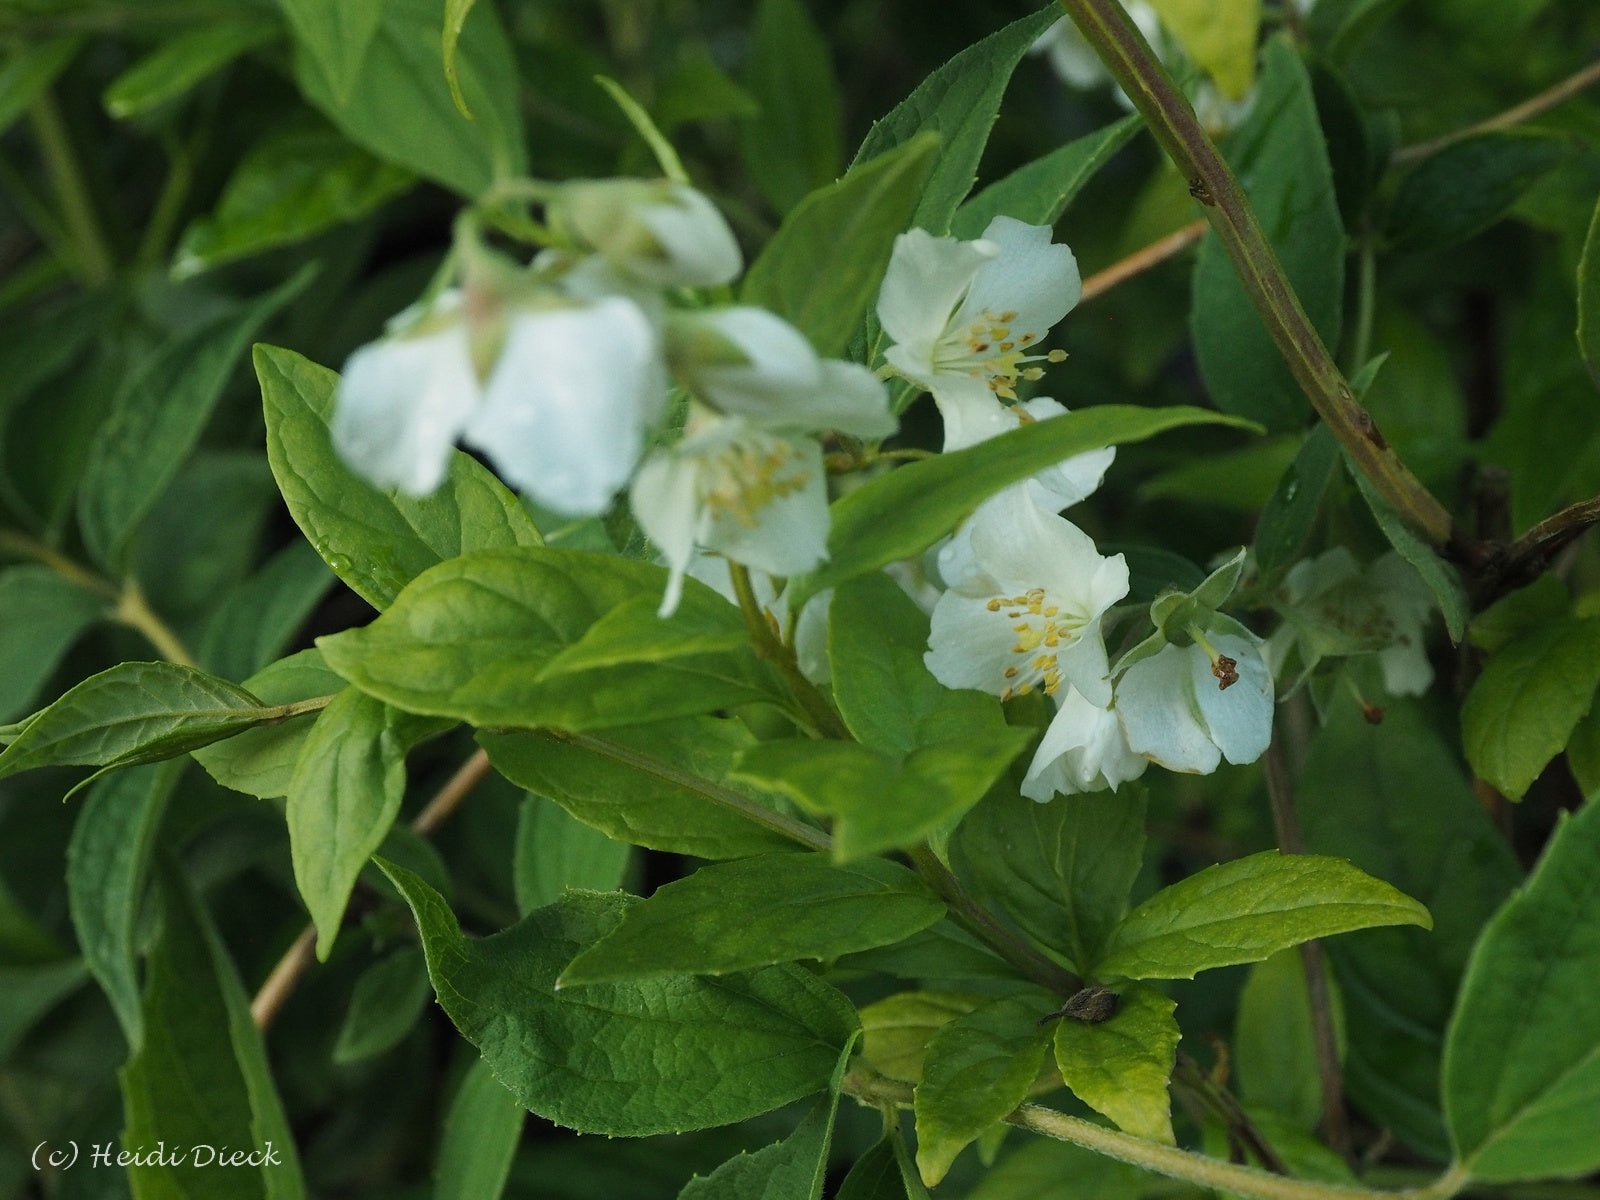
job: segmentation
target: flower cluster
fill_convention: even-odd
[[[1221,761],[1253,762],[1270,739],[1273,686],[1254,635],[1213,611],[1220,599],[1206,596],[1184,608],[1185,626],[1160,633],[1114,672],[1109,659],[1104,628],[1129,590],[1129,571],[1123,555],[1102,556],[1091,537],[1060,513],[1097,489],[1115,454],[1109,448],[1080,455],[990,497],[960,526],[939,552],[938,569],[946,588],[933,608],[927,666],[946,686],[987,691],[1005,699],[1038,691],[1050,699],[1056,711],[1024,779],[1023,792],[1033,798],[1111,788],[1138,777],[1152,761],[1178,771],[1209,772]],[[1029,422],[1057,418],[1067,410],[1052,399],[1016,403],[1017,382],[1038,377],[1040,361],[1060,362],[1061,352],[1039,353],[1044,336],[1078,301],[1081,281],[1069,248],[1051,243],[1049,230],[998,217],[975,243],[911,232],[897,242],[880,298],[879,321],[894,343],[885,355],[890,368],[931,392],[944,420],[946,451],[963,448]]]
[[[828,431],[879,439],[896,429],[882,382],[861,365],[820,359],[803,334],[763,308],[704,306],[706,289],[724,289],[742,270],[741,250],[720,213],[702,193],[674,182],[619,179],[572,182],[547,189],[545,214],[552,244],[524,269],[487,250],[469,223],[458,242],[461,282],[395,319],[386,338],[358,350],[345,366],[333,426],[334,442],[348,462],[374,482],[420,496],[440,486],[457,440],[484,454],[503,477],[541,506],[568,516],[598,516],[628,484],[635,517],[672,569],[662,612],[674,609],[685,572],[697,547],[780,576],[811,569],[826,555],[827,499],[819,433]],[[647,441],[666,416],[673,384],[687,397],[681,441],[645,455]]]

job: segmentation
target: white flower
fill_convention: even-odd
[[[1392,640],[1378,655],[1385,688],[1394,696],[1423,695],[1432,684],[1435,673],[1426,653],[1424,630],[1433,612],[1434,602],[1418,571],[1394,552],[1389,552],[1373,562],[1368,568],[1367,575],[1392,623]]]
[[[683,576],[699,547],[774,575],[785,576],[810,570],[825,557],[829,522],[822,448],[814,435],[826,430],[866,437],[883,437],[896,428],[883,384],[859,364],[819,359],[803,337],[777,318],[759,310],[738,308],[674,319],[669,328],[672,361],[681,381],[711,406],[695,402],[682,442],[652,454],[640,469],[630,496],[637,521],[661,552],[671,572],[662,614],[675,610]]]
[[[426,313],[405,312],[390,323],[391,336],[358,349],[345,364],[331,427],[332,440],[341,457],[371,482],[416,496],[432,493],[447,473],[455,439],[481,400],[481,389],[473,365],[467,329],[460,315],[460,294],[445,292]]]
[[[926,665],[947,687],[979,689],[1006,698],[1039,688],[1053,696],[1069,683],[1093,704],[1104,705],[1111,701],[1107,656],[1100,628],[1103,614],[1128,591],[1128,569],[1123,556],[1102,557],[1089,537],[1063,518],[1026,505],[994,511],[975,523],[970,535],[977,572],[948,589],[934,607]]]
[[[938,570],[948,585],[958,582],[978,570],[972,555],[970,531],[978,515],[1020,502],[1054,513],[1078,503],[1097,490],[1115,457],[1115,447],[1078,454],[990,497],[954,533],[938,552]],[[1042,397],[1009,407],[996,400],[951,407],[945,414],[944,451],[963,449],[1034,421],[1053,419],[1069,411],[1054,399]]]
[[[1034,353],[1046,333],[1077,303],[1082,289],[1076,261],[1067,246],[1051,243],[1051,229],[996,216],[979,241],[965,242],[914,229],[897,237],[877,306],[880,323],[894,343],[884,355],[892,369],[931,392],[947,419],[952,407],[986,404],[991,394],[1013,399],[1019,379],[1039,377],[1040,369],[1027,364],[1064,359],[1062,352]]]
[[[507,480],[547,508],[573,517],[602,513],[628,478],[641,453],[645,429],[659,419],[665,398],[665,381],[655,329],[634,303],[614,297],[589,304],[514,308],[503,314],[503,332],[486,381],[480,382],[473,356],[476,335],[459,294],[447,293],[423,317],[404,322],[401,333],[357,350],[346,365],[331,426],[334,443],[349,465],[375,483],[419,495],[433,491],[445,479],[454,443],[460,439],[484,453]],[[492,327],[499,322],[490,317],[478,323]]]
[[[1172,771],[1202,774],[1213,772],[1223,757],[1237,765],[1257,760],[1270,743],[1273,712],[1273,682],[1255,637],[1221,634],[1181,647],[1171,643],[1129,667],[1116,684],[1115,710],[1131,750]]]
[[[742,254],[727,222],[707,197],[689,186],[665,180],[605,179],[575,181],[562,185],[548,205],[547,216],[553,228],[582,249],[595,253],[622,278],[655,287],[715,286],[731,282],[742,269]]]
[[[1116,788],[1142,775],[1150,761],[1132,751],[1114,710],[1089,703],[1075,688],[1065,688],[1058,696],[1059,708],[1037,750],[1021,787],[1022,794],[1037,801],[1046,801],[1056,794],[1078,794]]]

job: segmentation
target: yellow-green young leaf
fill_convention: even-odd
[[[415,914],[439,1002],[466,1039],[478,1047],[494,1075],[530,1110],[568,1128],[617,1136],[647,1136],[730,1124],[833,1087],[837,1070],[859,1034],[859,1022],[848,1000],[809,971],[789,964],[712,980],[689,976],[557,992],[555,980],[568,961],[617,927],[634,898],[621,894],[573,893],[493,937],[468,940],[440,896],[411,872],[378,860]]]
[[[1576,334],[1581,354],[1595,385],[1600,388],[1600,204],[1598,202],[1585,242],[1578,270],[1578,321]]]
[[[1244,1103],[1279,1114],[1290,1124],[1310,1133],[1322,1117],[1322,1094],[1311,1005],[1307,989],[1304,962],[1298,950],[1284,950],[1252,967],[1239,999],[1233,1041],[1233,1059],[1238,1091]],[[1342,1062],[1345,1042],[1342,997],[1335,977],[1329,971],[1326,978],[1339,1054]]]
[[[842,155],[840,94],[831,63],[829,46],[801,0],[762,0],[756,9],[744,81],[760,108],[755,119],[740,122],[741,146],[752,182],[776,211],[786,214],[816,189],[825,186],[839,176]]]
[[[495,180],[524,174],[527,162],[517,66],[512,48],[492,5],[477,5],[461,26],[452,58],[458,88],[473,116],[469,120],[456,107],[441,55],[441,0],[360,0],[330,5],[324,0],[291,0],[322,23],[348,23],[347,8],[359,18],[335,52],[344,58],[332,67],[316,36],[297,26],[295,77],[303,94],[351,140],[385,160],[437,181],[469,199],[479,197]],[[378,20],[357,59],[357,49],[374,9]]]
[[[280,28],[272,24],[226,21],[199,27],[178,35],[116,77],[104,93],[103,102],[109,115],[122,120],[145,113],[182,94],[247,52],[276,39]]]
[[[915,224],[936,234],[945,233],[958,206],[970,192],[1003,96],[1016,66],[1036,40],[1061,14],[1052,8],[1020,19],[966,49],[930,74],[908,97],[872,126],[851,167],[876,157],[924,132],[938,133],[941,149],[915,214]]]
[[[1326,344],[1337,344],[1344,299],[1343,276],[1346,242],[1324,139],[1306,70],[1293,43],[1280,35],[1267,44],[1257,97],[1249,115],[1229,141],[1229,157],[1304,309]],[[1201,243],[1194,272],[1191,325],[1199,367],[1211,397],[1222,410],[1254,418],[1276,430],[1301,429],[1308,405],[1217,236],[1211,232]]]
[[[1057,1022],[1054,1041],[1055,1060],[1065,1082],[1078,1098],[1129,1133],[1170,1145],[1175,1144],[1168,1088],[1180,1034],[1174,1015],[1176,1002],[1149,987],[1135,985],[1121,992],[1117,1011],[1108,1021],[1092,1024],[1065,1018]]]
[[[429,497],[413,498],[374,487],[352,473],[335,453],[328,433],[339,376],[293,352],[270,346],[257,346],[254,359],[266,416],[268,461],[288,509],[303,533],[335,574],[377,609],[386,608],[403,586],[430,566],[473,550],[541,543],[539,532],[518,499],[470,455],[455,452],[447,481]]]
[[[1244,98],[1254,83],[1256,50],[1261,21],[1261,0],[1151,0],[1152,5],[1190,58],[1211,76],[1226,98],[1237,101]]]
[[[520,1103],[494,1076],[487,1063],[481,1059],[473,1064],[463,1079],[445,1119],[443,1139],[435,1172],[435,1200],[498,1200],[505,1189],[527,1114]]]
[[[820,1200],[839,1095],[836,1091],[828,1098],[818,1102],[789,1138],[751,1153],[742,1153],[718,1167],[709,1176],[695,1176],[679,1194],[679,1200]]]
[[[28,711],[38,693],[72,645],[108,610],[108,600],[75,584],[47,566],[24,565],[0,571],[0,625],[6,636],[0,643],[0,721],[9,720]]]
[[[524,915],[559,899],[570,888],[598,891],[611,891],[621,886],[626,875],[632,847],[575,818],[557,803],[540,795],[525,795],[519,813],[512,867],[513,884],[519,910]]]
[[[83,44],[83,38],[71,36],[14,47],[0,66],[0,135],[4,133],[29,107],[36,98],[65,70]]]
[[[949,1022],[987,1003],[989,998],[981,994],[931,991],[913,991],[896,994],[862,1008],[860,1015],[863,1027],[862,1055],[873,1068],[890,1078],[914,1084],[920,1082],[929,1041]]]
[[[867,747],[889,754],[904,754],[983,731],[990,732],[1004,728],[1004,714],[997,699],[974,691],[947,689],[929,672],[923,660],[928,647],[929,618],[889,576],[876,571],[840,585],[829,605],[828,640],[834,698],[850,731]]]
[[[978,239],[995,216],[1006,216],[1032,224],[1054,225],[1086,184],[1141,128],[1142,118],[1134,114],[1074,140],[1021,167],[977,193],[960,207],[952,221],[951,234],[962,239]]]
[[[958,1153],[1025,1100],[1043,1062],[1052,1030],[1040,1021],[1055,1009],[1055,999],[1042,992],[1029,991],[994,1001],[946,1024],[929,1043],[914,1101],[917,1140],[917,1164],[924,1184],[935,1187],[945,1176]]]
[[[843,741],[784,740],[756,744],[741,755],[731,777],[789,799],[809,813],[833,819],[834,855],[839,862],[914,844],[938,827],[959,817],[985,794],[1034,736],[1031,730],[1003,726],[994,730],[975,730],[970,736],[915,750],[902,758]]]
[[[747,302],[770,308],[805,333],[821,355],[842,354],[873,306],[897,236],[908,227],[939,148],[938,138],[928,135],[915,139],[851,169],[844,177],[811,193],[794,209],[751,266],[742,285],[741,296]]]
[[[540,733],[478,736],[497,770],[519,786],[554,801],[575,818],[621,842],[708,859],[733,858],[793,848],[793,842],[742,817],[713,798],[726,790],[748,803],[761,804],[755,792],[727,782],[726,777],[740,751],[755,743],[747,727],[737,720],[704,716],[624,727],[598,734],[563,736]]]
[[[1600,1167],[1600,1007],[1588,1001],[1600,968],[1600,805],[1593,803],[1563,818],[1525,888],[1514,894],[1486,927],[1473,953],[1445,1043],[1443,1078],[1445,1112],[1458,1160],[1477,1180],[1500,1181],[1582,1176]]]
[[[317,273],[315,267],[306,267],[287,282],[240,310],[230,311],[165,344],[132,375],[112,399],[109,412],[91,440],[78,498],[77,510],[84,541],[100,564],[118,566],[139,523],[152,509],[192,451],[245,350],[268,319],[300,293]]]
[[[192,756],[217,783],[235,791],[269,800],[287,796],[299,753],[317,717],[310,712],[250,730],[192,752]],[[282,705],[338,693],[346,689],[343,679],[326,667],[319,652],[312,648],[271,664],[245,681],[244,688],[267,705]]]
[[[176,664],[125,662],[84,681],[32,718],[0,756],[0,778],[42,766],[74,765],[110,768],[131,766],[175,757],[265,722],[286,717],[283,707],[265,706],[254,695],[231,683]]]
[[[1520,799],[1546,766],[1567,744],[1580,719],[1590,710],[1600,683],[1600,619],[1563,618],[1539,625],[1493,654],[1462,707],[1462,735],[1467,758],[1476,775],[1513,799]]]
[[[333,226],[366,215],[388,199],[406,190],[415,181],[412,173],[377,158],[331,130],[295,128],[270,135],[251,147],[235,166],[211,215],[198,218],[186,228],[175,255],[173,274],[182,279],[225,263],[301,241]]]
[[[457,49],[464,24],[477,0],[446,0],[442,36],[442,55],[444,72],[457,108],[465,116],[472,117],[471,110],[461,89],[456,60]]]
[[[144,1042],[119,1075],[126,1123],[122,1143],[125,1147],[168,1145],[174,1152],[167,1156],[146,1155],[127,1172],[135,1196],[237,1200],[302,1200],[306,1194],[293,1137],[275,1087],[261,1036],[251,1017],[249,1001],[227,949],[190,886],[173,872],[162,878],[163,909],[160,938],[149,958],[143,1009]],[[256,1156],[250,1164],[226,1168],[175,1148],[239,1149]]]
[[[1257,428],[1248,421],[1185,405],[1156,409],[1127,405],[1102,405],[1031,423],[979,444],[900,467],[847,494],[833,505],[828,561],[812,573],[791,579],[787,595],[794,611],[819,592],[899,560],[913,557],[947,534],[982,501],[1003,488],[1077,454],[1093,449],[1142,441],[1172,429],[1195,424],[1219,424],[1242,429]]]
[[[692,715],[749,702],[783,701],[775,673],[744,644],[736,651],[689,654],[664,660],[681,629],[698,645],[708,629],[731,629],[741,621],[735,608],[710,588],[689,579],[676,615],[665,621],[653,618],[626,662],[617,658],[625,643],[607,640],[606,666],[564,671],[559,656],[582,639],[616,607],[660,595],[667,581],[664,568],[611,555],[546,547],[472,552],[429,569],[405,587],[391,607],[370,625],[318,640],[327,663],[361,690],[406,711],[451,718],[482,727],[593,730]]]
[[[1312,855],[1285,856],[1274,850],[1208,868],[1166,888],[1128,914],[1113,933],[1103,959],[1094,968],[1101,977],[1189,979],[1201,970],[1258,961],[1277,951],[1312,939],[1375,926],[1406,925],[1432,926],[1425,906],[1342,860]]]
[[[418,1027],[425,1006],[432,994],[423,954],[417,946],[405,946],[367,968],[356,981],[347,1013],[334,1045],[332,1057],[337,1064],[353,1063],[377,1056],[392,1048]]]
[[[1002,791],[984,799],[963,821],[952,843],[952,857],[959,875],[974,882],[983,895],[1038,941],[1067,956],[1079,969],[1087,969],[1099,956],[1105,942],[1127,911],[1128,896],[1143,860],[1146,795],[1137,785],[1112,793],[1060,797],[1045,805]]]
[[[617,929],[574,960],[561,974],[561,987],[654,978],[675,974],[718,975],[799,959],[831,960],[843,954],[898,942],[941,919],[946,909],[908,869],[884,860],[867,860],[848,867],[835,866],[822,854],[786,853],[711,865],[657,890],[650,898],[630,908]]]
[[[151,858],[162,816],[184,765],[179,760],[114,774],[93,786],[75,824],[67,852],[66,885],[73,927],[83,960],[115,1011],[131,1050],[138,1051],[143,1038],[138,965],[140,948],[138,934]]]

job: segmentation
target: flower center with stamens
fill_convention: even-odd
[[[935,345],[933,354],[935,371],[966,374],[983,379],[997,396],[1010,400],[1016,400],[1015,386],[1020,379],[1035,380],[1042,377],[1042,368],[1026,364],[1041,362],[1059,363],[1066,359],[1065,351],[1053,350],[1045,354],[1028,353],[1038,340],[1038,333],[1014,331],[1012,327],[1019,314],[1015,311],[986,312],[966,326],[951,327]]]
[[[810,479],[806,463],[798,448],[782,438],[761,438],[732,442],[706,457],[701,477],[701,500],[714,517],[731,519],[748,530],[755,527],[762,509],[774,502],[802,491]]]
[[[1048,695],[1057,694],[1063,682],[1058,660],[1060,651],[1077,643],[1085,622],[1079,614],[1062,612],[1059,606],[1051,603],[1043,588],[1032,588],[1020,595],[992,597],[985,605],[989,612],[1003,615],[1016,635],[1011,651],[1014,660],[1002,670],[1007,683],[1001,694],[1002,700],[1031,693],[1038,686]]]

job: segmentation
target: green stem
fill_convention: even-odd
[[[194,157],[188,149],[179,144],[173,144],[169,152],[170,165],[162,190],[150,215],[138,254],[138,261],[143,269],[157,268],[167,253],[192,182]]]
[[[114,259],[97,217],[64,121],[51,95],[46,91],[35,99],[29,109],[30,121],[75,249],[81,280],[90,288],[104,287],[114,277]]]
[[[1199,122],[1192,108],[1116,0],[1059,0],[1146,120],[1149,128],[1190,184],[1240,275],[1242,283],[1295,378],[1354,463],[1404,519],[1437,548],[1456,541],[1451,516],[1389,448],[1372,419],[1357,400],[1300,303],[1234,175]]]
[[[769,621],[768,615],[755,595],[748,569],[741,564],[729,561],[730,577],[755,653],[778,669],[807,718],[825,737],[851,741],[852,735],[832,703],[803,674],[791,646],[785,643]]]
[[[27,559],[49,567],[71,583],[111,601],[120,601],[122,593],[116,585],[84,567],[47,544],[17,531],[0,529],[0,555]]]
[[[1398,165],[1415,164],[1467,137],[1513,126],[1534,118],[1560,105],[1600,81],[1600,58],[1586,67],[1525,101],[1495,116],[1430,141],[1403,147],[1394,154],[1391,161]]]
[[[125,584],[114,614],[118,621],[140,633],[167,661],[192,668],[198,668],[198,662],[168,625],[150,608],[137,582],[130,578]]]

